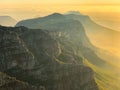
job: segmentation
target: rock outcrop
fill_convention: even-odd
[[[40,86],[38,87],[30,85],[27,83],[17,80],[16,79],[15,77],[10,77],[10,76],[0,72],[0,90],[44,90],[44,87]]]
[[[10,30],[10,31],[6,29],[7,30],[2,30],[1,28],[0,33],[0,70],[3,71],[8,69],[12,69],[10,68],[17,66],[25,69],[29,69],[34,66],[34,56],[32,54],[27,48],[24,44],[24,42],[19,38],[18,34]]]

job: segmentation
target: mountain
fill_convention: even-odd
[[[23,26],[34,29],[38,29],[38,28],[40,29],[52,31],[61,32],[61,36],[62,35],[65,37],[69,38],[69,41],[74,44],[76,44],[73,46],[78,46],[78,52],[83,55],[85,55],[83,56],[91,61],[91,63],[98,65],[99,66],[103,65],[101,66],[104,66],[106,64],[103,60],[98,57],[93,50],[93,49],[96,50],[96,49],[91,43],[85,33],[84,27],[83,26],[79,21],[71,19],[66,18],[64,15],[56,13],[54,13],[52,14],[42,18],[37,18],[23,21],[19,22],[18,22],[16,26]],[[80,51],[79,49],[80,47]]]
[[[99,85],[101,90],[115,90],[113,89],[119,90],[120,88],[118,84],[120,80],[119,78],[120,74],[119,72],[120,66],[119,68],[120,61],[119,52],[120,42],[119,44],[120,40],[120,32],[118,32],[118,31],[107,28],[100,25],[99,25],[92,20],[89,16],[85,15],[83,15],[79,14],[79,15],[74,13],[70,13],[64,16],[68,17],[66,18],[77,20],[81,22],[85,29],[87,35],[90,39],[93,44],[102,49],[98,49],[96,52],[97,55],[111,65],[112,68],[114,68],[114,70],[115,71],[111,72],[111,69],[107,70],[103,70],[96,65],[93,65],[89,62],[84,62],[93,69],[98,75],[96,75],[97,79],[99,77],[99,79],[97,81]],[[109,82],[111,82],[111,81],[115,82],[111,84]],[[102,79],[100,79],[101,76]],[[109,83],[109,85],[107,85],[108,83]]]
[[[107,28],[100,25],[99,25],[92,20],[89,16],[80,14],[79,15],[72,12],[65,15],[68,18],[80,21],[84,27],[87,35],[92,43],[96,46],[104,50],[102,52],[102,54],[100,49],[99,49],[97,53],[99,53],[98,56],[107,57],[106,60],[112,61],[115,60],[119,63],[120,63],[119,61],[120,59],[119,55],[120,43],[119,44],[120,40],[120,32],[118,31]],[[114,63],[113,61],[112,63]]]
[[[18,22],[16,20],[9,16],[0,16],[0,25],[9,26],[13,26]]]
[[[107,50],[112,53],[119,56],[120,53],[119,52],[120,42],[119,44],[120,40],[120,32],[115,30],[110,29],[102,26],[94,22],[89,16],[80,14],[78,15],[79,14],[69,13],[64,15],[67,16],[65,17],[72,19],[77,20],[81,22],[85,29],[86,33],[90,39],[93,44],[100,48]]]
[[[5,73],[7,74],[11,77],[16,77],[16,81],[17,80],[28,83],[27,87],[26,84],[25,85],[26,89],[28,87],[30,88],[26,90],[31,90],[32,87],[28,85],[32,85],[38,88],[37,90],[39,90],[38,86],[39,87],[43,90],[94,90],[98,90],[97,84],[96,83],[94,79],[94,73],[91,68],[88,67],[83,64],[83,56],[79,56],[77,53],[78,48],[74,45],[78,43],[75,40],[74,35],[72,35],[72,30],[71,33],[59,31],[53,31],[38,29],[29,29],[25,27],[4,27],[0,26],[0,45],[1,43],[0,50],[0,56],[1,54],[0,60],[1,58],[0,65],[0,71]],[[72,43],[71,41],[72,37],[74,41]],[[4,86],[0,86],[0,90],[2,88]],[[17,84],[15,84],[15,88],[17,87]],[[18,86],[18,89],[14,90],[20,90]],[[3,82],[4,80],[0,81]],[[19,84],[20,83],[16,82],[17,83]],[[9,83],[8,86],[9,88]]]
[[[115,90],[113,89],[119,90],[120,88],[118,84],[119,82],[120,84],[119,76],[120,74],[117,72],[119,72],[119,68],[114,65],[117,65],[110,62],[114,61],[111,59],[117,59],[116,57],[114,58],[112,53],[108,54],[105,53],[106,51],[96,47],[92,44],[91,43],[90,41],[98,41],[102,44],[99,44],[101,47],[103,43],[102,40],[103,39],[107,43],[106,41],[112,40],[115,39],[112,37],[111,39],[111,35],[112,35],[116,38],[118,38],[119,34],[120,33],[101,26],[92,21],[89,16],[84,15],[76,13],[77,12],[69,12],[69,14],[61,15],[63,14],[56,13],[43,17],[25,20],[21,21],[16,24],[16,26],[23,26],[34,29],[40,29],[47,30],[50,32],[60,32],[58,36],[60,36],[60,41],[62,41],[60,45],[65,45],[63,50],[72,50],[72,53],[73,51],[75,55],[82,57],[83,61],[84,64],[90,67],[94,70],[96,80],[100,90]],[[106,46],[110,46],[109,44],[105,44],[103,45]],[[55,35],[57,35],[52,33],[52,37]],[[112,46],[114,44],[116,43],[112,43],[111,46]],[[114,82],[115,83],[110,83],[110,82]],[[65,46],[69,46],[69,48],[67,47]],[[97,43],[96,46],[98,46]],[[88,34],[88,38],[87,36]],[[115,60],[117,61],[119,60]],[[112,71],[114,72],[111,72]],[[89,39],[90,38],[90,40]]]
[[[92,43],[96,46],[105,50],[107,50],[113,54],[117,55],[118,57],[120,53],[119,51],[120,43],[119,44],[120,40],[120,32],[118,31],[107,28],[100,25],[99,25],[92,20],[89,16],[85,15],[82,14],[78,12],[71,11],[65,14],[66,15],[61,15],[57,13],[55,14],[58,14],[59,17],[60,15],[59,20],[61,16],[62,19],[62,17],[66,19],[64,20],[71,19],[81,22],[81,23],[83,26],[87,35]],[[55,20],[55,16],[57,18],[55,15],[51,15],[44,17],[36,18],[32,19],[24,20],[17,23],[16,26],[25,26],[31,28],[43,28],[44,26],[43,24],[45,23],[46,24],[50,22],[52,23],[50,24],[57,23],[56,18]],[[52,16],[54,17],[54,21],[52,18],[53,17],[49,17]],[[48,22],[47,21],[48,20],[49,20]],[[52,19],[49,19],[50,18]],[[35,26],[32,26],[33,25]]]

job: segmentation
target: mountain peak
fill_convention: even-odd
[[[63,14],[58,13],[54,13],[50,15],[56,15],[61,16]]]
[[[62,14],[58,13],[54,13],[47,16],[48,17],[57,18],[64,17]]]

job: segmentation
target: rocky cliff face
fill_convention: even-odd
[[[71,36],[73,34],[69,34],[60,32],[52,31],[50,32],[46,30],[45,31],[38,29],[28,29],[24,27],[18,27],[14,28],[10,27],[2,27],[1,25],[0,30],[0,56],[1,54],[0,61],[0,70],[5,73],[13,77],[13,76],[17,78],[16,79],[21,81],[28,82],[30,85],[25,87],[29,87],[30,88],[22,89],[23,90],[37,90],[35,89],[30,89],[33,87],[29,86],[33,85],[37,87],[41,87],[43,88],[39,90],[98,90],[98,88],[96,82],[95,84],[93,71],[88,67],[84,66],[82,56],[79,56],[75,53],[77,53],[77,46],[75,46],[76,42],[70,42]],[[18,83],[14,85],[15,90],[21,90],[21,87],[24,87],[23,84],[22,85],[17,82],[14,83]],[[3,84],[0,88],[5,88],[0,90],[7,90],[7,88]],[[13,85],[14,84],[10,82],[10,86],[8,83],[8,87],[11,88],[11,84]],[[0,82],[4,81],[5,80],[1,80]]]
[[[0,70],[3,71],[7,69],[9,69],[16,66],[20,67],[24,69],[29,69],[34,66],[34,56],[32,54],[27,48],[24,44],[24,42],[19,38],[18,34],[14,32],[11,30],[2,30],[2,27],[0,30],[0,60],[1,58],[0,63]]]
[[[0,72],[0,90],[44,90],[44,87],[40,86],[36,87],[36,86],[29,85],[29,84],[18,80],[14,77],[10,77],[10,76]]]

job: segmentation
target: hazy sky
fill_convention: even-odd
[[[63,13],[67,11],[79,11],[84,14],[84,13],[87,14],[84,12],[120,12],[120,0],[0,0],[0,16],[2,15],[6,15],[11,16],[18,20],[26,18],[37,17],[46,15],[54,12],[58,12]]]
[[[120,3],[120,0],[0,0],[0,3],[10,3],[8,4],[13,3],[73,3],[86,4],[97,4],[95,3],[100,4],[116,4]]]

